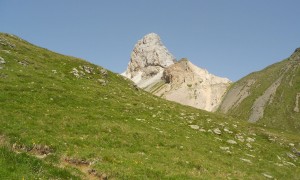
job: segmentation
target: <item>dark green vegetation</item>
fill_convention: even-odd
[[[258,72],[252,73],[232,85],[221,106],[221,111],[227,111],[224,109],[229,108],[227,114],[246,120],[250,120],[256,117],[257,122],[259,124],[274,128],[296,132],[300,133],[300,67],[300,49],[297,49],[292,55],[292,56],[283,61],[272,65]],[[235,97],[243,97],[237,94],[246,94],[245,98],[239,103],[237,98],[235,102],[231,102],[232,107],[228,108],[229,101],[231,101]],[[255,116],[260,113],[257,112],[262,109],[263,115],[259,118]]]
[[[221,115],[210,113],[164,100],[138,89],[130,82],[118,75],[79,59],[57,54],[30,44],[14,36],[0,33],[0,56],[6,61],[0,65],[0,125],[1,144],[0,155],[0,169],[1,179],[9,178],[30,179],[41,177],[45,179],[57,178],[68,179],[72,175],[79,178],[138,179],[206,179],[217,178],[224,179],[228,178],[241,179],[263,179],[269,176],[280,179],[300,179],[300,164],[297,156],[291,149],[291,143],[299,149],[300,138],[296,135],[269,130],[258,126],[250,125],[242,121]]]

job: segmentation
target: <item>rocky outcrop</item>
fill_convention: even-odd
[[[140,88],[145,88],[150,85],[154,84],[160,80],[163,74],[164,68],[174,64],[175,60],[174,56],[168,51],[161,41],[159,36],[154,33],[150,33],[137,42],[131,54],[131,58],[126,71],[122,75],[130,79],[136,83]]]
[[[122,75],[130,79],[139,87],[156,95],[172,101],[202,109],[209,111],[213,111],[217,109],[227,88],[230,84],[229,80],[225,78],[221,78],[210,74],[207,70],[199,68],[186,59],[183,59],[176,63],[174,56],[169,53],[169,52],[160,40],[160,38],[157,34],[151,33],[137,42],[131,55],[131,58],[126,71]]]
[[[231,82],[229,79],[225,78],[218,77],[209,73],[207,70],[200,68],[196,66],[186,59],[183,59],[178,62],[166,68],[163,74],[163,79],[165,83],[159,87],[150,91],[154,94],[165,98],[182,104],[191,106],[209,111],[215,111],[218,107],[222,100],[222,98]]]

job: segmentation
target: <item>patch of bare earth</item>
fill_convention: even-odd
[[[62,159],[61,164],[63,167],[67,167],[69,166],[77,169],[84,174],[86,179],[95,180],[106,180],[108,179],[108,175],[106,173],[102,173],[97,171],[91,167],[91,162],[90,162],[86,160],[73,158],[66,157]]]
[[[7,141],[4,135],[0,135],[0,146],[3,146],[7,144]]]

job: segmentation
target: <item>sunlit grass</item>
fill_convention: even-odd
[[[9,157],[31,159],[27,161],[11,161],[10,165],[16,167],[16,171],[10,168],[0,167],[4,177],[26,177],[26,179],[59,177],[68,179],[70,172],[78,177],[89,176],[81,172],[79,161],[88,162],[88,168],[93,169],[100,174],[106,174],[109,178],[124,179],[210,179],[215,178],[224,179],[228,178],[245,179],[263,179],[262,173],[266,173],[278,178],[298,179],[300,175],[298,160],[293,162],[297,167],[285,165],[281,167],[274,164],[284,161],[291,161],[285,154],[291,150],[288,144],[292,142],[299,147],[299,137],[288,134],[272,133],[279,137],[275,142],[269,140],[270,131],[251,125],[239,120],[181,105],[161,99],[141,90],[136,90],[132,83],[120,76],[110,72],[106,75],[100,72],[102,68],[79,59],[61,55],[36,47],[9,35],[1,34],[0,38],[6,38],[10,43],[15,44],[15,49],[4,45],[0,45],[0,56],[4,58],[6,63],[0,73],[8,76],[0,79],[0,133],[5,139],[5,148],[0,158],[4,164],[12,158]],[[77,78],[71,73],[73,68],[80,70],[79,66],[88,66],[94,68],[93,73]],[[21,168],[27,164],[34,166],[35,163],[40,163],[48,173],[35,175],[33,170]],[[35,159],[39,155],[35,150],[36,145],[48,146],[52,151],[40,160]],[[245,138],[250,137],[256,140],[251,143],[252,149],[246,146],[247,141],[241,142],[236,139],[236,134],[240,134]],[[193,129],[188,125],[197,125],[206,132]],[[212,131],[218,127],[223,133],[218,136]],[[103,86],[97,79],[104,79],[108,84]],[[234,140],[238,142],[234,145],[228,144],[226,140]],[[73,164],[67,164],[65,159],[75,159]],[[229,147],[230,154],[226,152],[219,147]],[[19,64],[25,60],[29,64],[25,66]],[[240,159],[248,159],[253,163],[246,163]],[[229,129],[232,133],[225,133],[224,128]],[[18,150],[24,154],[15,154]],[[9,54],[2,50],[10,50]],[[249,158],[246,154],[254,156]],[[276,156],[282,157],[280,161]],[[17,174],[12,176],[9,172]]]

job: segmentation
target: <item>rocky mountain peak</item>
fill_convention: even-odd
[[[164,68],[172,65],[176,61],[174,57],[167,49],[163,44],[160,39],[158,35],[154,33],[151,33],[146,35],[136,43],[133,50],[131,54],[131,58],[126,71],[122,75],[134,81],[139,87],[144,88],[150,84],[154,81],[161,79]]]
[[[137,42],[131,54],[131,58],[126,71],[122,75],[130,79],[139,87],[160,97],[183,104],[210,111],[215,111],[219,105],[226,90],[231,82],[230,80],[212,75],[206,70],[198,67],[191,63],[188,59],[184,58],[177,62],[173,56],[162,43],[159,36],[153,32],[145,36]]]
[[[154,44],[160,44],[161,42],[159,35],[158,35],[155,33],[150,33],[146,35],[145,35],[142,40],[143,40],[143,44],[149,44],[147,45]]]

